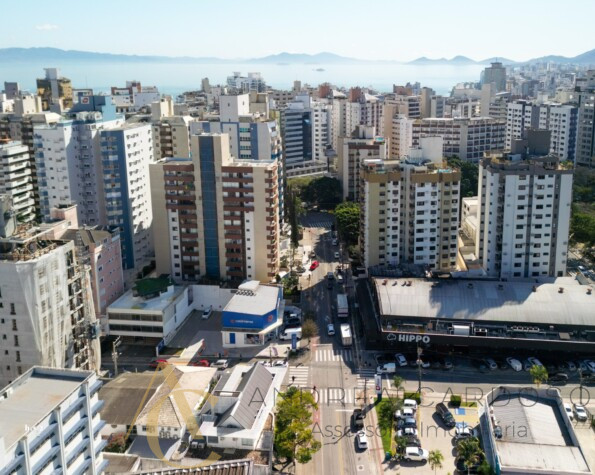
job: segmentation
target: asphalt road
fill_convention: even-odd
[[[315,394],[320,405],[314,416],[314,431],[323,446],[310,463],[298,467],[298,474],[322,473],[330,475],[340,475],[353,473],[377,474],[382,472],[381,463],[382,449],[380,439],[370,433],[368,450],[358,450],[355,441],[355,435],[350,426],[351,415],[354,408],[364,405],[363,383],[367,390],[367,396],[371,396],[372,381],[358,373],[358,359],[357,347],[344,348],[340,343],[339,328],[340,322],[336,315],[336,297],[338,293],[350,292],[351,282],[348,275],[343,287],[334,282],[332,289],[328,289],[327,272],[336,272],[336,267],[342,264],[343,250],[332,244],[331,224],[334,217],[325,213],[308,214],[302,221],[304,228],[303,245],[312,247],[320,266],[312,272],[306,272],[301,279],[303,292],[302,301],[302,310],[315,312],[320,331],[320,340],[312,344],[308,366],[308,386],[316,388]],[[372,410],[366,417],[366,425],[372,428],[376,426],[375,414]],[[327,326],[330,322],[335,325],[336,336],[327,336]],[[341,252],[339,259],[335,259],[335,252]]]

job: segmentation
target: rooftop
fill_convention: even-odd
[[[222,312],[230,312],[255,315],[261,316],[268,312],[275,310],[280,296],[280,287],[273,285],[265,285],[261,284],[257,281],[250,281],[240,285],[237,291],[225,307]]]
[[[104,401],[105,405],[101,412],[101,417],[107,424],[128,425],[134,424],[134,419],[140,409],[154,394],[159,386],[163,383],[165,379],[163,371],[156,372],[134,373],[126,373],[122,374],[115,379],[103,385],[99,392],[99,398]]]
[[[547,398],[529,394],[512,394],[508,392],[495,398],[489,406],[493,423],[502,429],[502,439],[495,439],[495,446],[502,468],[516,468],[522,470],[534,470],[538,473],[591,473],[580,447],[572,441],[576,439],[567,428],[566,415],[562,414],[556,397]]]
[[[595,294],[588,294],[588,287],[580,285],[572,277],[561,277],[547,282],[537,283],[531,280],[502,282],[496,281],[473,281],[453,279],[434,280],[415,278],[410,279],[376,278],[374,282],[378,297],[380,314],[386,317],[417,317],[427,319],[439,318],[453,320],[490,321],[595,326]],[[406,281],[411,282],[410,286],[404,285]]]
[[[145,299],[141,297],[135,297],[131,289],[119,298],[108,307],[108,312],[116,312],[119,310],[140,310],[148,312],[162,312],[170,305],[174,304],[177,299],[182,295],[186,287],[182,286],[174,286],[172,285],[169,290],[154,298],[149,299]]]
[[[165,291],[172,283],[171,279],[167,276],[161,276],[156,278],[147,278],[137,281],[133,287],[133,290],[138,296],[143,297],[155,294],[159,292]]]
[[[12,383],[4,388],[0,394],[0,420],[2,424],[1,435],[4,439],[4,446],[8,448],[27,434],[29,428],[33,428],[57,407],[84,382],[91,376],[91,372],[34,367]]]

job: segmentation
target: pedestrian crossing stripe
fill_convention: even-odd
[[[311,222],[303,223],[306,227],[321,228],[331,229],[333,221],[315,221]]]
[[[305,366],[295,367],[290,366],[288,371],[289,377],[289,383],[295,386],[304,387],[308,387],[309,367]]]
[[[352,354],[352,350],[338,350],[340,351],[329,349],[330,350],[322,349],[317,349],[315,355],[315,361],[321,362],[332,361],[345,361],[347,362],[352,361],[353,356]]]
[[[359,388],[320,388],[315,391],[311,391],[317,404],[332,405],[355,405],[362,404],[365,400],[363,391]],[[367,395],[371,395],[374,391],[370,388]]]

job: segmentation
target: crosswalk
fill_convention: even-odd
[[[358,388],[321,388],[314,391],[312,391],[316,402],[320,405],[356,405],[364,403],[364,392]],[[368,396],[372,393],[371,389],[368,390]]]
[[[304,223],[305,226],[319,228],[331,229],[333,221],[331,220],[308,220],[307,223]]]
[[[372,388],[374,385],[375,369],[359,369],[358,376],[356,381],[357,387],[361,388],[364,387]]]
[[[333,349],[317,349],[315,353],[315,362],[331,362],[340,361],[349,362],[353,360],[353,355],[352,350],[348,349],[341,349],[337,350]]]
[[[309,387],[309,366],[290,366],[288,371],[289,377],[288,383],[296,387]]]

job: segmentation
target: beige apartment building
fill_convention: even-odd
[[[455,269],[457,256],[457,239],[460,186],[460,171],[448,167],[441,157],[441,140],[432,137],[422,149],[412,149],[408,157],[401,160],[368,160],[363,163],[360,185],[360,247],[366,268],[385,265],[412,265],[421,266],[429,270],[448,271]]]
[[[155,250],[157,273],[170,274],[175,281],[196,281],[203,278],[240,281],[248,279],[266,282],[273,280],[279,269],[279,211],[278,164],[276,160],[235,160],[229,152],[229,136],[225,134],[202,134],[191,136],[192,158],[165,158],[150,166],[151,184],[154,214]]]

